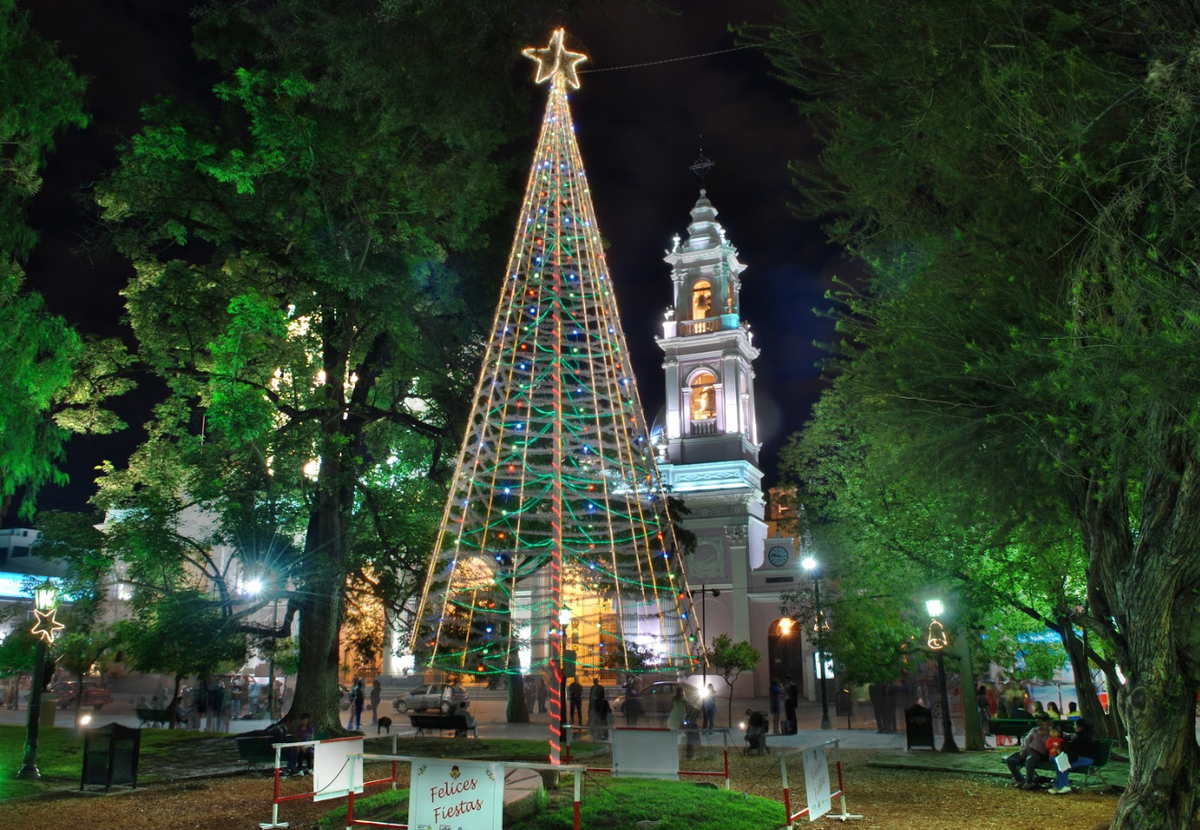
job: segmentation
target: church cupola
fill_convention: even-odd
[[[759,447],[755,414],[752,361],[757,355],[749,329],[740,318],[741,275],[746,267],[738,261],[736,248],[730,243],[704,188],[692,209],[686,239],[676,234],[664,258],[671,266],[674,302],[667,312],[660,344],[664,351],[667,380],[667,403],[658,449],[661,463],[673,464],[696,462],[757,462]]]
[[[673,267],[674,297],[673,316],[678,325],[676,332],[681,336],[739,328],[740,273],[746,268],[737,259],[737,250],[727,241],[724,229],[717,220],[717,211],[702,188],[699,198],[691,211],[692,220],[687,229],[688,235],[686,241],[677,235],[665,259]]]

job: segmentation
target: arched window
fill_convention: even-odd
[[[703,371],[696,374],[690,382],[691,394],[691,421],[701,421],[715,419],[716,413],[715,377],[711,372]]]
[[[692,320],[699,320],[710,316],[712,309],[712,291],[710,283],[705,280],[700,280],[694,283],[692,290]]]

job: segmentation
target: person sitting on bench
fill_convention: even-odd
[[[313,765],[314,747],[308,746],[306,747],[289,747],[284,750],[287,756],[287,771],[289,775],[299,774],[303,768],[311,771]],[[314,730],[310,723],[310,714],[302,713],[291,737],[291,741],[300,742],[313,740]]]
[[[458,710],[454,713],[462,723],[456,730],[455,735],[456,738],[466,738],[469,731],[474,729],[477,723],[476,719],[472,716],[468,710],[468,702],[464,701],[460,703]]]
[[[1075,721],[1075,737],[1065,745],[1065,751],[1070,765],[1066,770],[1059,768],[1056,772],[1055,784],[1048,791],[1052,794],[1065,794],[1070,792],[1069,777],[1070,772],[1082,770],[1094,764],[1094,759],[1098,756],[1099,748],[1093,736],[1090,724],[1081,719]]]
[[[766,751],[766,746],[768,723],[766,716],[761,712],[746,709],[747,718],[745,736],[747,744],[746,751],[753,750],[758,750],[760,754]]]

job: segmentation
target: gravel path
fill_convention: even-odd
[[[865,816],[861,828],[941,830],[1044,830],[1048,827],[1094,830],[1107,829],[1117,802],[1116,796],[1085,793],[1057,796],[1013,790],[1000,778],[891,770],[865,766],[873,751],[843,751],[849,811]],[[136,792],[110,795],[65,795],[0,805],[0,826],[36,830],[77,830],[95,827],[113,827],[129,830],[247,830],[270,817],[271,777],[264,772],[248,772],[231,777],[152,784]],[[782,801],[778,754],[763,757],[730,755],[734,789]],[[301,800],[281,806],[281,816],[296,830],[313,830],[318,817],[344,801],[316,803]],[[803,805],[802,772],[798,756],[789,765],[796,803]],[[312,779],[285,780],[284,792],[303,792]],[[694,768],[720,769],[720,754],[688,765]],[[588,764],[605,765],[605,757],[588,758]],[[824,819],[821,826],[842,825]]]

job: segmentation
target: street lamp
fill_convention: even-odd
[[[561,663],[560,668],[559,731],[560,739],[566,735],[565,728],[567,716],[567,702],[566,698],[567,678],[566,666],[567,662],[567,641],[568,631],[572,618],[572,610],[564,604],[560,609],[558,617],[560,628],[559,632],[560,654]]]
[[[943,652],[948,643],[948,639],[943,624],[936,619],[944,612],[943,604],[938,598],[926,601],[926,607],[931,619],[927,640],[927,645],[936,652],[938,669],[944,737],[942,752],[957,753],[959,749],[954,739],[949,700],[948,687]]]
[[[706,584],[702,583],[701,592],[702,598],[700,623],[701,645],[704,652],[704,659],[702,665],[702,671],[704,691],[707,691],[707,674],[708,652],[707,640],[705,636],[706,616],[706,599],[710,592],[716,598],[720,596],[721,592],[719,588],[708,589]],[[694,596],[694,589],[692,593]]]
[[[27,734],[24,749],[24,762],[17,774],[17,779],[34,780],[41,778],[37,765],[37,752],[39,737],[41,698],[45,677],[46,652],[47,644],[52,642],[64,626],[55,619],[55,608],[57,589],[49,579],[34,590],[35,622],[31,632],[37,636],[35,668],[27,712]]]
[[[268,681],[268,719],[273,722],[276,718],[275,711],[275,695],[274,690],[275,668],[274,662],[275,644],[272,639],[272,645],[268,657],[269,676]],[[261,578],[253,578],[246,583],[246,592],[258,598],[264,592],[265,584]],[[277,628],[278,596],[277,593],[272,602],[272,633]]]
[[[801,565],[812,576],[814,585],[814,599],[817,627],[817,639],[818,657],[817,661],[822,709],[821,729],[832,729],[829,717],[825,671],[826,661],[823,643],[824,617],[820,596],[820,572],[818,560],[811,556],[807,556],[801,561]]]

